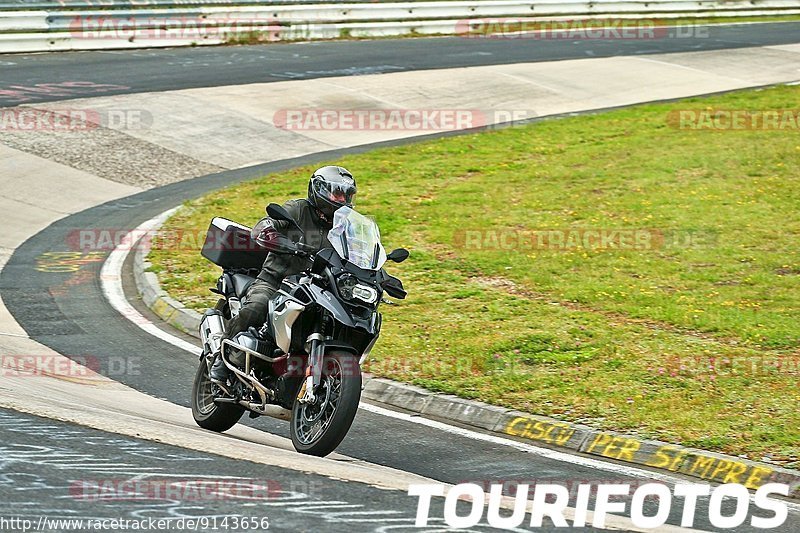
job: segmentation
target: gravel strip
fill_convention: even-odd
[[[45,129],[27,130],[16,130],[12,128],[0,128],[0,142],[12,148],[36,155],[95,175],[112,181],[143,188],[151,188],[198,176],[215,173],[225,169],[138,139],[119,131],[101,126],[95,126],[90,128],[55,131]]]

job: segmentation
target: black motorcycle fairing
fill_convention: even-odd
[[[356,276],[359,280],[375,287],[382,292],[386,292],[389,296],[400,299],[405,299],[407,293],[404,289],[401,280],[388,274],[385,269],[373,270],[363,269],[341,259],[339,255],[332,249],[323,249],[316,256],[312,267],[312,271],[318,274],[324,273],[327,266],[335,277],[342,273],[347,272]]]
[[[354,325],[356,331],[360,331],[368,335],[373,335],[377,333],[376,327],[376,318],[379,314],[375,308],[371,307],[368,312],[361,316],[354,313],[351,313]]]
[[[332,268],[327,277],[327,283],[325,287],[310,283],[304,283],[300,280],[310,280],[302,275],[291,276],[285,279],[281,286],[281,291],[290,296],[303,305],[307,305],[313,302],[328,310],[336,321],[348,327],[355,327],[363,329],[368,334],[374,334],[372,326],[374,322],[375,305],[345,299],[340,295],[336,284],[335,275]],[[359,274],[354,271],[349,271],[354,274]],[[323,272],[328,273],[329,269]],[[362,277],[359,281],[364,281]]]
[[[326,310],[336,324],[335,328],[341,335],[345,335],[344,340],[357,351],[363,351],[378,336],[380,329],[380,317],[375,307],[368,304],[360,305],[342,301],[336,290],[335,281],[331,275],[326,288],[310,282],[310,278],[302,275],[295,275],[284,279],[277,297],[272,300],[270,310],[270,315],[276,310],[280,309],[284,302],[290,299],[306,306],[317,305]],[[297,322],[293,328],[292,346],[296,349],[302,347],[301,333],[307,330]]]
[[[324,249],[319,252],[315,258],[312,268],[312,272],[319,275],[327,276],[331,290],[337,297],[341,298],[335,280],[345,273],[353,274],[360,282],[370,285],[380,292],[383,292],[380,283],[383,275],[381,270],[376,270],[363,269],[341,259],[334,249]],[[368,304],[342,298],[347,304],[351,304],[360,307],[373,307]]]
[[[340,339],[345,339],[348,343],[357,348],[359,354],[363,353],[376,340],[380,333],[381,319],[380,313],[374,312],[369,319],[363,320],[355,320],[356,326],[343,335],[339,336]]]
[[[311,293],[315,302],[330,312],[334,319],[338,322],[348,327],[355,327],[356,325],[351,315],[344,307],[336,296],[330,291],[322,288],[316,285],[309,285],[308,289]]]
[[[365,319],[354,316],[340,300],[337,296],[327,289],[312,283],[300,282],[304,277],[300,275],[287,277],[282,283],[281,287],[276,296],[270,302],[269,311],[270,317],[283,306],[289,300],[308,306],[317,305],[326,310],[337,324],[344,329],[354,330],[353,339],[355,346],[366,346],[371,339],[376,335],[375,309],[371,309],[369,318]],[[297,348],[301,347],[304,339],[300,333],[306,330],[304,322],[298,322],[293,326],[292,347]],[[269,324],[269,334],[274,335]]]

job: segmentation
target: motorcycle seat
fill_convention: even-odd
[[[241,299],[243,298],[249,288],[255,280],[256,278],[244,274],[236,273],[231,276],[233,284],[234,291],[237,297]]]

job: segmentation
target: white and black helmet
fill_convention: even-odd
[[[352,207],[357,188],[355,180],[351,173],[343,167],[335,166],[327,166],[317,169],[311,176],[308,189],[308,201],[321,212],[327,220],[332,220],[333,214],[337,209],[344,206]]]

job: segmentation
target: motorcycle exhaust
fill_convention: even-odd
[[[209,309],[204,314],[200,326],[200,336],[205,352],[209,354],[214,354],[220,349],[225,331],[223,316],[221,312],[215,309]]]
[[[287,421],[291,420],[292,416],[292,411],[278,405],[270,404],[264,405],[257,403],[244,400],[238,401],[234,399],[224,398],[220,398],[213,400],[217,403],[223,403],[240,404],[251,411],[260,415]]]
[[[243,401],[242,404],[252,411],[262,415],[286,421],[292,420],[292,411],[277,405],[269,404],[265,406],[256,403]]]

